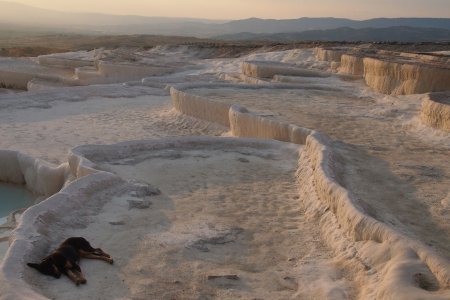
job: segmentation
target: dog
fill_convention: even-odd
[[[56,278],[60,278],[61,274],[68,276],[76,285],[83,284],[87,282],[83,274],[79,265],[80,258],[99,259],[109,263],[113,265],[113,260],[110,255],[106,253],[100,248],[93,248],[87,240],[82,237],[72,237],[67,239],[54,251],[39,263],[27,263],[28,266],[37,270],[44,275],[52,276]]]

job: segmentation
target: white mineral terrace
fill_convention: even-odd
[[[38,204],[14,212],[0,228],[0,299],[407,299],[450,299],[450,120],[448,54],[389,53],[356,49],[299,49],[276,52],[258,52],[235,59],[200,59],[208,50],[189,47],[157,47],[146,52],[124,49],[56,54],[29,59],[0,59],[0,94],[0,182],[24,186],[38,198]],[[27,267],[25,263],[39,261],[69,236],[82,236],[112,255],[115,265],[84,259],[80,265],[89,283],[77,287],[67,278],[53,279]]]
[[[403,53],[380,50],[380,51],[355,48],[339,48],[323,49],[319,48],[316,52],[316,57],[320,60],[330,61],[334,69],[341,73],[362,76],[367,85],[375,90],[386,94],[403,95],[445,91],[449,89],[450,83],[450,58],[448,54],[442,53],[422,53],[418,54],[412,53]]]

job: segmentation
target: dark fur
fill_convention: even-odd
[[[87,258],[104,260],[112,265],[113,261],[112,257],[99,248],[93,248],[87,240],[81,237],[72,237],[67,239],[53,252],[42,260],[39,264],[35,263],[26,263],[30,267],[36,269],[43,274],[59,278],[63,274],[69,277],[77,285],[87,283],[81,271],[79,264],[80,258]]]

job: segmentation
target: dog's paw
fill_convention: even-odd
[[[112,259],[111,259],[108,261],[111,265],[114,264],[114,260]]]
[[[87,280],[86,282],[86,279],[82,278],[84,279],[79,279],[76,281],[76,285],[79,286],[81,284],[86,284]]]

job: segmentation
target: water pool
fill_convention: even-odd
[[[12,212],[18,209],[22,208],[27,207],[33,204],[35,198],[32,193],[31,193],[23,187],[25,186],[0,183],[0,224],[5,223],[8,215]]]

